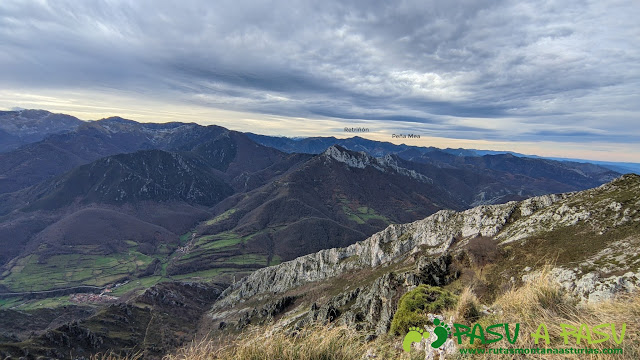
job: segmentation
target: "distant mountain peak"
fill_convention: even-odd
[[[72,116],[61,114],[57,114],[44,110],[33,110],[21,109],[23,110],[5,111],[0,111],[0,152],[9,151],[18,148],[23,145],[40,141],[50,135],[54,134],[58,134],[74,130],[84,122]]]
[[[133,124],[137,124],[139,123],[133,120],[127,119],[117,116],[113,116],[111,117],[105,118],[98,121],[112,123]]]
[[[428,177],[413,170],[406,169],[398,164],[398,158],[393,155],[386,155],[383,157],[377,158],[370,155],[365,152],[357,152],[348,150],[338,145],[332,145],[323,154],[323,156],[345,164],[349,167],[363,169],[369,166],[374,168],[382,172],[394,172],[404,176],[411,177],[422,182],[433,183],[433,180]]]
[[[363,152],[356,152],[348,150],[338,145],[334,145],[327,148],[323,154],[326,157],[345,164],[350,167],[363,169],[368,166],[373,166],[377,168],[382,171],[384,171],[383,169],[377,166],[377,162],[375,158]]]

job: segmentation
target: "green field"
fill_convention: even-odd
[[[109,286],[124,281],[129,282],[114,289],[111,295],[120,296],[133,291],[140,293],[148,288],[165,281],[192,279],[198,280],[214,278],[221,275],[249,271],[254,265],[259,267],[279,264],[282,260],[277,256],[273,256],[270,261],[266,254],[247,253],[244,246],[256,236],[267,231],[276,231],[277,227],[242,236],[232,232],[226,232],[198,237],[186,254],[182,252],[175,252],[176,245],[161,244],[151,256],[143,254],[137,250],[139,245],[133,241],[125,241],[129,248],[122,252],[105,255],[93,255],[97,249],[90,246],[80,249],[82,253],[53,255],[48,257],[31,255],[15,260],[0,279],[0,284],[15,292],[43,291],[83,285],[100,286]],[[19,298],[0,299],[0,308],[12,308],[18,305],[36,308],[61,306],[70,304],[68,295],[46,299],[25,301]],[[182,274],[169,275],[168,268],[175,266],[188,265],[194,261],[198,261],[192,266],[196,269],[205,267],[205,269]],[[184,245],[192,239],[192,231],[181,235],[181,241]],[[152,274],[142,277],[138,275],[147,269],[156,271]],[[160,261],[158,267],[149,268],[153,261]],[[47,251],[46,246],[39,251]]]
[[[8,270],[3,273],[0,284],[5,286],[11,291],[17,292],[42,291],[83,285],[102,286],[114,283],[126,277],[143,271],[157,258],[162,261],[172,249],[165,247],[161,253],[153,257],[137,251],[138,243],[131,241],[125,241],[129,248],[122,252],[105,255],[93,255],[96,251],[96,246],[78,246],[73,249],[76,253],[45,256],[34,254],[17,259],[11,265]],[[46,251],[46,245],[39,250]]]
[[[206,225],[210,226],[227,219],[238,210],[234,208],[233,208],[229,210],[228,210],[212,219],[205,222]]]
[[[258,264],[263,266],[267,266],[267,256],[259,254],[247,254],[243,255],[233,256],[225,259],[223,263],[243,265],[252,264]]]
[[[103,286],[116,281],[128,275],[143,269],[151,263],[154,259],[131,249],[126,253],[114,254],[105,256],[80,254],[54,255],[40,263],[37,255],[30,255],[20,259],[11,268],[6,276],[0,283],[12,291],[40,291],[80,285],[86,285]]]
[[[191,239],[193,232],[188,232],[180,236],[180,243],[183,245],[189,241]]]
[[[282,261],[281,257],[277,255],[273,255],[271,260],[268,265],[268,266],[272,266],[280,264]]]
[[[17,305],[21,303],[22,299],[18,297],[15,297],[11,298],[0,298],[0,309],[7,309]]]
[[[127,284],[117,287],[113,291],[110,295],[116,296],[120,296],[125,294],[130,291],[137,289],[145,289],[153,286],[161,282],[165,281],[169,281],[170,279],[160,276],[150,276],[148,277],[139,278],[128,282]]]
[[[76,304],[70,301],[69,296],[61,296],[59,297],[48,298],[42,299],[32,300],[25,304],[19,307],[20,310],[29,310],[43,308],[54,308]]]
[[[171,278],[175,280],[182,280],[196,278],[203,278],[210,279],[221,274],[235,271],[235,269],[223,268],[216,268],[212,269],[204,270],[191,273],[172,276]]]
[[[355,222],[359,224],[364,224],[371,220],[381,220],[386,223],[391,223],[389,219],[384,216],[377,214],[374,209],[365,206],[359,207],[354,210],[347,204],[348,202],[343,201],[342,209],[344,213],[350,220]]]
[[[234,233],[230,232],[224,232],[219,234],[206,236],[199,238],[195,245],[203,249],[219,249],[236,245],[242,242],[243,240],[242,238]]]

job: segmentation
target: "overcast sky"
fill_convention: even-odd
[[[368,127],[368,138],[390,141],[393,133],[410,133],[422,135],[410,144],[509,150],[536,154],[640,162],[640,2],[636,0],[619,1],[503,1],[499,0],[391,1],[171,1],[46,1],[0,0],[0,108],[41,108],[89,119],[117,115],[141,121],[193,121],[205,124],[215,123],[237,130],[292,136],[346,136],[344,126]]]

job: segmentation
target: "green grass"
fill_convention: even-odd
[[[171,254],[174,250],[175,252],[175,247],[170,247],[166,245],[168,244],[160,244],[157,248],[156,254],[167,255]]]
[[[0,298],[0,309],[8,309],[22,302],[22,298],[17,297],[13,297],[11,298]]]
[[[198,238],[194,246],[204,249],[219,249],[236,245],[243,241],[243,238],[232,232],[225,232],[214,235],[209,235]]]
[[[414,289],[404,294],[400,299],[397,310],[393,318],[389,332],[396,335],[406,334],[411,326],[421,327],[429,323],[427,313],[439,313],[444,310],[452,308],[456,303],[457,299],[453,294],[443,288],[422,284]]]
[[[213,269],[204,270],[185,274],[183,274],[172,276],[172,279],[181,280],[193,278],[197,277],[209,279],[224,273],[237,271],[235,269],[227,268],[217,268]]]
[[[281,263],[282,263],[282,261],[281,257],[277,255],[273,255],[271,260],[268,265],[268,266],[272,266],[277,265]]]
[[[71,302],[69,296],[68,295],[64,296],[40,299],[30,301],[19,307],[20,310],[31,310],[43,308],[58,308],[64,306],[74,305],[75,303]]]
[[[219,222],[223,221],[227,219],[238,210],[234,208],[231,208],[233,209],[228,210],[212,219],[205,222],[206,225],[209,226],[213,225]]]
[[[180,243],[183,245],[189,241],[191,239],[193,232],[187,232],[179,237]]]
[[[377,214],[374,209],[365,206],[359,207],[354,211],[351,207],[346,204],[341,206],[344,213],[350,220],[355,222],[358,224],[364,224],[372,220],[380,220],[386,223],[390,223],[390,220],[384,216]]]
[[[242,242],[242,238],[236,237],[238,238],[229,238],[216,240],[202,247],[205,249],[220,249],[228,247],[231,247],[239,244]]]
[[[224,263],[243,265],[259,264],[263,266],[267,266],[267,256],[259,254],[245,254],[243,255],[233,256],[228,258],[224,260]]]
[[[182,255],[177,259],[178,263],[182,265],[196,260],[200,261],[204,258],[211,258],[211,263],[220,266],[224,266],[224,264],[245,265],[254,265],[267,266],[281,263],[282,259],[278,256],[274,256],[268,263],[268,256],[261,254],[251,253],[241,254],[245,252],[240,245],[252,241],[255,236],[266,232],[278,230],[281,227],[275,227],[262,230],[242,237],[235,233],[231,232],[224,232],[213,235],[208,235],[200,237],[196,243],[194,248],[187,254]],[[240,254],[229,257],[230,253]]]
[[[149,265],[153,260],[153,258],[130,249],[127,253],[112,254],[107,256],[74,254],[58,255],[53,256],[40,263],[36,255],[32,255],[19,259],[14,266],[10,269],[10,273],[0,283],[12,291],[40,291],[73,286],[84,285],[104,286],[142,269]]]
[[[116,296],[120,296],[125,294],[130,291],[140,289],[146,289],[151,287],[157,284],[166,281],[171,280],[162,276],[149,276],[151,277],[146,277],[135,279],[131,281],[126,284],[114,289],[111,295]]]

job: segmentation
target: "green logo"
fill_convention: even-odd
[[[430,333],[429,333],[418,327],[410,327],[408,332],[405,336],[403,342],[403,348],[405,352],[410,352],[412,343],[419,342],[423,339],[426,339],[430,337]],[[430,344],[432,348],[436,349],[442,346],[446,341],[450,332],[450,327],[446,324],[440,320],[436,318],[433,322],[436,327],[433,331],[437,338]]]
[[[577,326],[562,323],[560,324],[562,331],[560,335],[563,339],[563,344],[568,345],[574,343],[579,346],[583,343],[590,345],[610,341],[620,345],[623,341],[626,330],[626,324],[622,324],[620,331],[616,331],[616,325],[611,323],[600,324],[594,327],[584,324]],[[472,327],[454,322],[453,326],[455,330],[452,335],[459,345],[463,344],[463,337],[467,338],[468,342],[472,345],[476,342],[483,344],[490,344],[505,340],[514,345],[519,337],[520,324],[516,323],[510,331],[510,325],[506,323],[495,324],[484,328],[478,323]],[[442,321],[436,318],[433,322],[436,327],[433,332],[437,338],[431,342],[431,348],[438,349],[445,343],[451,332],[451,328]],[[402,344],[404,351],[409,352],[413,343],[429,338],[431,334],[418,327],[411,327],[405,337]],[[543,339],[546,345],[550,345],[550,338],[546,324],[541,323],[536,332],[530,334],[537,346]]]

